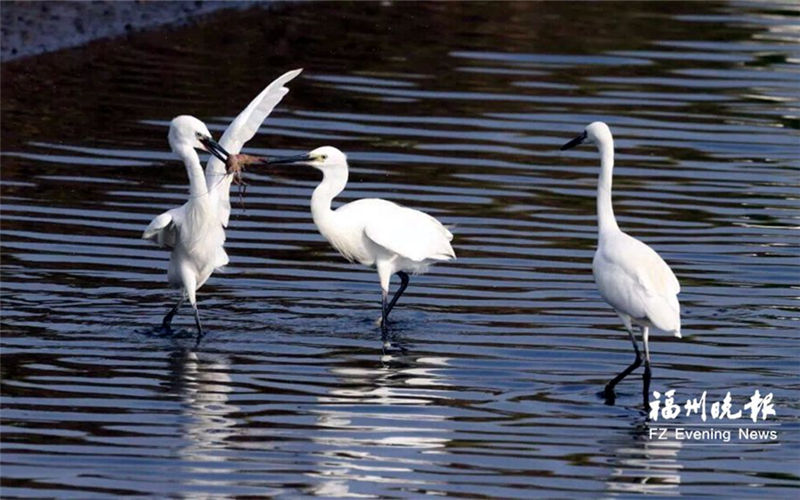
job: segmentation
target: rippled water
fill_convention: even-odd
[[[204,498],[254,495],[413,496],[422,493],[492,497],[660,495],[789,496],[799,486],[798,195],[800,160],[800,10],[792,3],[580,3],[319,4],[220,12],[195,27],[157,32],[3,65],[2,83],[2,496],[104,497],[121,494]],[[171,339],[146,334],[175,299],[165,284],[166,253],[138,238],[151,217],[186,199],[185,170],[167,149],[166,128],[173,115],[191,113],[206,121],[215,136],[270,79],[298,65],[306,69],[246,151],[256,154],[287,154],[330,143],[349,153],[352,176],[341,201],[377,195],[426,211],[454,227],[457,259],[413,280],[393,317],[392,333],[410,350],[382,357],[378,330],[379,290],[375,273],[344,261],[315,231],[307,204],[318,175],[301,168],[247,172],[249,188],[232,216],[227,245],[232,264],[200,290],[200,307],[208,334],[195,349],[188,309],[175,320],[188,334]],[[561,154],[557,148],[597,118],[610,123],[618,145],[614,200],[621,227],[654,246],[671,265],[682,284],[683,338],[651,337],[655,391],[675,390],[679,402],[708,392],[709,404],[730,392],[738,409],[756,389],[774,394],[776,439],[733,443],[649,439],[652,423],[641,413],[638,373],[620,384],[616,406],[606,406],[597,394],[605,382],[630,362],[633,353],[617,317],[596,293],[591,276],[597,155],[591,146]],[[673,421],[697,424],[696,416]]]

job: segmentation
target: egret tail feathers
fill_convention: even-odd
[[[675,295],[663,296],[651,295],[645,302],[645,308],[646,316],[655,328],[664,332],[671,333],[681,339],[681,332],[680,305]]]

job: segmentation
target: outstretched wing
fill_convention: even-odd
[[[399,255],[414,261],[420,262],[426,259],[441,260],[450,260],[456,257],[450,242],[454,236],[438,220],[423,212],[408,208],[383,200],[359,200],[363,202],[374,202],[373,212],[375,216],[366,224],[364,231],[366,236],[375,243]]]
[[[222,147],[231,154],[238,154],[245,143],[254,136],[263,122],[276,106],[289,91],[284,85],[301,73],[302,69],[297,69],[288,72],[278,78],[271,83],[236,117],[223,134],[219,142]],[[226,176],[226,170],[223,162],[212,156],[207,165],[205,173],[207,184],[216,197],[218,208],[218,213],[223,226],[227,226],[230,214],[230,203],[229,198],[232,176]]]
[[[150,240],[160,247],[165,247],[170,249],[174,248],[179,238],[177,216],[174,208],[154,218],[144,231],[142,235],[142,239]]]

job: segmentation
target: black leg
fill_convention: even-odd
[[[650,363],[649,360],[645,360],[645,368],[643,376],[643,401],[645,412],[649,412],[649,399],[651,375]]]
[[[402,271],[399,271],[395,274],[400,278],[401,282],[399,287],[391,300],[388,305],[388,309],[385,314],[383,318],[384,322],[400,297],[403,293],[407,287],[409,282],[409,278],[408,274]]]
[[[623,379],[642,364],[642,360],[637,351],[637,356],[633,363],[620,373],[605,386],[604,395],[607,401],[610,401],[610,404],[613,404],[615,398],[614,387]]]
[[[195,305],[194,310],[194,314],[196,325],[198,332],[198,336],[197,334],[198,342],[201,337],[202,337],[204,333],[201,325],[199,315],[199,311],[197,307]]]
[[[647,413],[649,409],[649,392],[651,377],[649,346],[649,327],[645,326],[642,331],[643,343],[645,354],[645,368],[643,376],[643,399],[645,412]]]
[[[636,357],[632,364],[620,373],[605,386],[604,395],[607,404],[613,404],[615,399],[614,387],[623,379],[633,371],[640,366],[642,362],[642,358],[633,333],[632,330],[628,330],[635,352]]]
[[[165,316],[162,321],[161,329],[165,333],[169,333],[171,330],[171,322],[173,318],[185,300],[185,297],[182,295],[177,303]]]
[[[385,290],[382,293],[382,311],[381,326],[382,340],[385,346],[387,344],[388,338],[387,317],[389,308],[387,300],[388,294]]]

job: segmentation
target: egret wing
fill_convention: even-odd
[[[165,247],[170,249],[174,248],[178,240],[179,235],[178,230],[178,226],[176,222],[176,214],[174,209],[163,213],[153,219],[144,231],[142,235],[142,239],[150,240],[160,247]]]
[[[652,250],[650,264],[637,275],[638,282],[642,288],[644,294],[643,301],[646,310],[647,316],[656,327],[666,332],[674,332],[676,336],[680,337],[680,306],[676,295],[680,292],[680,286],[678,281],[671,269],[656,252]]]
[[[287,72],[268,85],[233,121],[228,127],[218,143],[230,154],[238,154],[245,143],[254,137],[262,123],[275,107],[289,91],[284,85],[301,73],[302,69],[298,69]],[[206,181],[209,189],[214,191],[218,205],[218,213],[223,226],[227,226],[230,214],[229,190],[232,176],[226,176],[226,169],[223,162],[212,156],[206,167]]]
[[[391,205],[379,208],[375,206],[377,215],[365,225],[364,234],[373,242],[401,256],[417,262],[427,259],[442,260],[448,260],[456,258],[450,242],[454,236],[437,220],[426,213],[397,205],[390,202],[383,202]]]
[[[680,335],[680,308],[677,295],[680,291],[680,285],[672,270],[654,250],[645,244],[621,232],[618,238],[599,249],[594,271],[596,280],[603,296],[613,307],[635,318],[646,318],[658,329]]]

